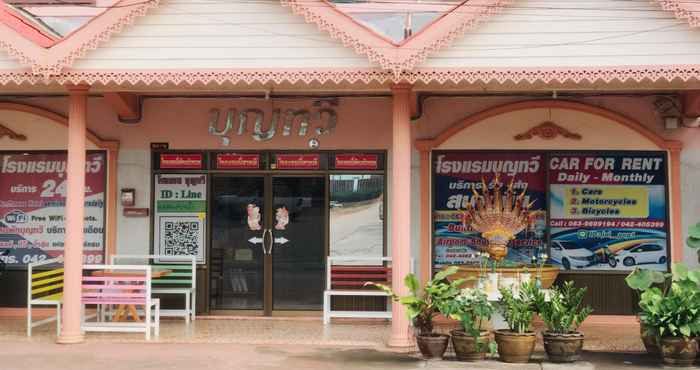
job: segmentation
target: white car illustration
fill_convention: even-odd
[[[666,240],[656,240],[658,241],[645,242],[626,250],[619,252],[616,258],[621,261],[622,261],[623,265],[629,267],[642,264],[664,264],[667,262],[666,245]]]
[[[550,259],[554,262],[559,264],[564,267],[564,269],[569,270],[573,268],[583,268],[591,265],[595,260],[595,254],[587,248],[582,247],[574,242],[570,241],[564,241],[552,240],[551,245]]]

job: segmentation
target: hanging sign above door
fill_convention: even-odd
[[[274,165],[276,169],[301,170],[307,170],[320,169],[320,155],[315,153],[311,154],[277,154],[275,157],[275,163]]]
[[[260,169],[260,154],[252,154],[230,153],[219,153],[216,157],[216,169]]]

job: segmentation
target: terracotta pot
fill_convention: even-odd
[[[427,359],[438,358],[442,359],[447,348],[448,343],[449,339],[449,335],[443,334],[434,334],[420,335],[417,336],[417,343],[420,351],[423,357]]]
[[[457,359],[461,361],[476,361],[485,359],[486,354],[488,351],[488,347],[490,340],[490,333],[487,331],[482,331],[479,338],[479,346],[473,337],[462,330],[453,330],[451,333],[451,338],[453,346]]]
[[[545,332],[543,334],[544,347],[548,357],[551,362],[574,362],[580,360],[580,355],[582,350],[584,339],[584,335],[578,332],[565,334],[561,334]]]
[[[474,288],[482,270],[477,266],[473,266],[458,265],[458,272],[451,276],[449,279],[458,279],[462,278],[467,279],[463,285],[463,287],[467,287]],[[550,265],[546,265],[541,268],[541,278],[542,288],[547,289],[551,287],[556,279],[560,271],[559,267]],[[522,267],[501,267],[496,269],[496,272],[501,274],[500,278],[515,278],[524,271]],[[530,266],[529,271],[531,279],[534,282],[537,277],[537,268],[534,266]]]
[[[674,366],[692,366],[698,354],[698,343],[697,338],[671,337],[662,337],[660,340],[660,345],[664,364]]]
[[[525,363],[529,362],[535,344],[536,336],[534,332],[518,334],[507,330],[497,330],[495,333],[495,339],[498,345],[498,351],[500,360],[504,362],[513,363]]]
[[[657,335],[653,334],[648,334],[645,325],[640,323],[640,331],[641,339],[648,354],[657,357],[661,355],[661,351],[659,347]]]

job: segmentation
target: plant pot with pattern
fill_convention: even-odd
[[[447,306],[460,292],[459,286],[463,283],[463,279],[448,280],[447,278],[457,272],[457,267],[451,267],[439,272],[421,288],[415,275],[409,274],[404,278],[404,282],[409,291],[408,296],[398,296],[389,286],[369,282],[364,285],[372,285],[387,292],[393,300],[405,306],[409,320],[413,323],[416,333],[416,338],[419,349],[424,358],[428,359],[437,358],[443,358],[449,341],[449,335],[434,333],[433,319],[438,313],[445,312]]]
[[[647,335],[654,335],[658,339],[664,364],[674,366],[691,366],[697,357],[698,349],[697,338],[700,334],[700,270],[689,271],[683,263],[677,263],[672,266],[672,273],[663,273],[658,271],[642,270],[636,270],[627,277],[627,282],[630,286],[642,291],[639,305],[641,310],[640,315],[640,322],[647,330]]]
[[[534,283],[524,283],[517,294],[505,289],[500,290],[501,295],[498,308],[508,326],[508,330],[496,330],[495,337],[498,347],[499,359],[504,362],[513,363],[527,363],[530,359],[535,346],[536,334],[531,327],[536,308],[533,292],[538,290]]]
[[[544,347],[550,362],[574,362],[580,359],[580,354],[583,347],[584,337],[583,333],[576,331],[580,325],[593,310],[589,307],[581,305],[587,288],[576,289],[572,281],[566,281],[563,285],[551,288],[548,301],[540,290],[534,292],[538,315],[543,321],[546,328],[543,334]]]
[[[461,361],[474,361],[483,360],[486,356],[487,352],[495,353],[495,343],[490,341],[490,331],[481,330],[482,324],[489,321],[494,311],[493,305],[488,301],[488,297],[483,291],[473,288],[465,288],[452,300],[445,305],[443,313],[448,317],[457,320],[461,323],[461,328],[451,331],[451,338],[456,357]]]

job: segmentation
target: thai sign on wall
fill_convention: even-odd
[[[334,132],[338,119],[336,111],[329,107],[320,107],[312,109],[273,109],[269,115],[262,110],[253,108],[240,110],[229,109],[224,113],[219,109],[211,109],[208,130],[210,135],[220,137],[222,145],[226,146],[230,145],[232,136],[249,136],[256,141],[267,141],[273,139],[276,135],[285,136],[329,135]],[[248,127],[252,123],[252,130]]]
[[[473,201],[473,189],[481,190],[483,178],[489,188],[493,188],[493,181],[496,173],[500,173],[500,181],[507,185],[513,180],[513,190],[519,193],[526,189],[525,204],[533,202],[531,209],[534,219],[531,227],[520,233],[510,243],[506,260],[520,262],[529,262],[531,257],[544,247],[546,196],[545,162],[543,153],[533,152],[465,152],[449,151],[433,153],[433,166],[434,208],[433,212],[434,232],[434,268],[438,269],[451,264],[465,264],[477,261],[476,254],[479,248],[486,246],[487,242],[476,231],[465,228],[462,218],[464,210]]]
[[[198,263],[205,263],[206,202],[207,176],[203,174],[156,174],[154,180],[155,185],[154,190],[155,201],[154,216],[154,254],[170,256],[181,256],[196,255]]]
[[[551,260],[566,269],[605,270],[633,270],[636,266],[666,271],[668,262],[667,239],[666,165],[665,154],[656,152],[597,152],[593,153],[580,153],[552,154],[549,159],[551,248]]]
[[[0,154],[0,252],[10,248],[10,254],[3,259],[10,266],[19,266],[61,256],[64,250],[65,230],[65,219],[70,216],[65,214],[66,186],[66,170],[67,156],[65,152],[31,152],[27,153]],[[104,255],[105,203],[106,173],[106,156],[104,152],[88,152],[86,159],[86,180],[84,226],[85,236],[83,253],[84,263],[102,263]]]

